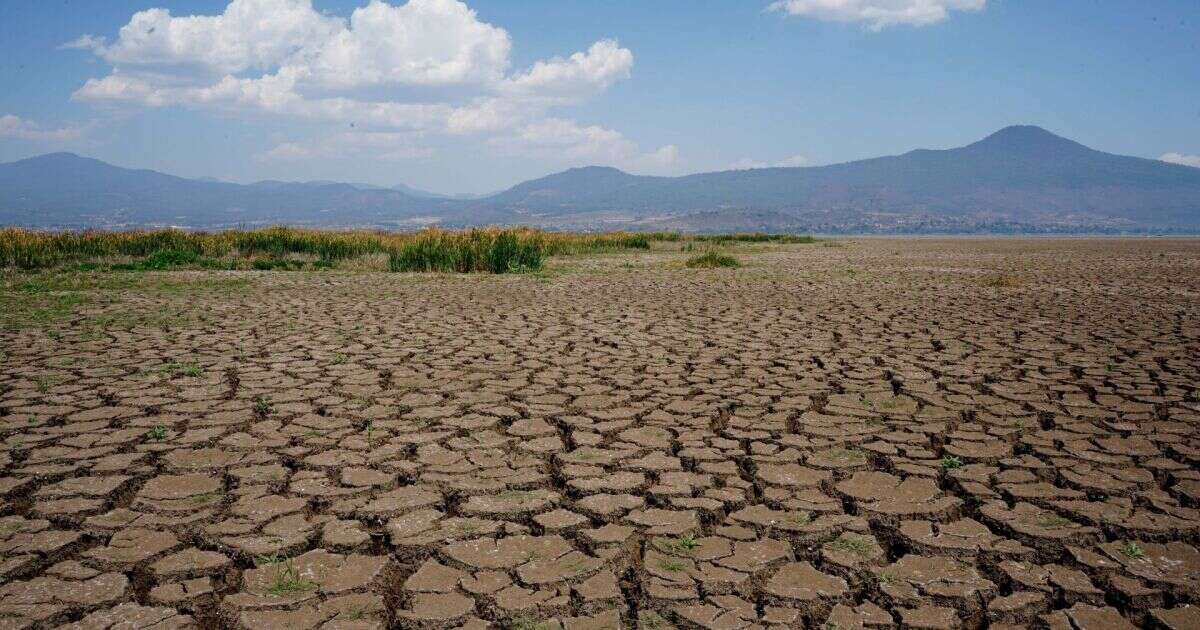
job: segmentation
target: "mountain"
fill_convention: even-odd
[[[131,227],[172,225],[203,228],[243,225],[247,226],[275,224],[405,227],[423,221],[418,215],[437,210],[436,204],[391,189],[363,189],[354,185],[329,182],[304,183],[264,181],[246,185],[199,179],[186,179],[149,170],[126,169],[69,153],[54,153],[0,165],[0,224],[45,227]]]
[[[818,167],[769,168],[705,173],[672,178],[636,176],[611,168],[592,167],[570,170],[521,184],[481,202],[491,215],[524,214],[539,217],[621,212],[628,215],[671,214],[663,223],[688,224],[687,214],[754,210],[779,212],[801,224],[835,230],[896,231],[918,230],[972,231],[972,225],[1007,230],[1194,230],[1200,227],[1200,169],[1097,151],[1034,126],[1008,127],[967,146],[945,150],[916,150],[900,155]]]
[[[151,225],[213,227],[277,223],[402,228],[437,222],[446,225],[525,224],[557,229],[673,229],[689,231],[960,232],[1200,232],[1200,169],[1097,151],[1034,126],[1014,126],[960,148],[918,151],[827,166],[736,170],[671,177],[636,176],[607,166],[576,168],[519,184],[503,192],[477,199],[436,195],[403,186],[389,188],[331,182],[259,182],[248,185],[181,178],[153,171],[126,169],[63,152],[0,165],[0,223],[52,227],[113,227]]]

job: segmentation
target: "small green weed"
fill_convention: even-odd
[[[663,570],[674,573],[684,571],[686,568],[686,564],[677,560],[665,559],[660,561],[659,565]]]
[[[870,557],[873,547],[866,538],[855,537],[848,534],[843,534],[836,539],[826,544],[825,548],[836,551],[840,551],[848,553],[864,558]]]
[[[280,567],[276,574],[274,581],[268,590],[272,595],[281,596],[306,591],[316,587],[316,584],[303,578],[290,561],[285,561]]]
[[[957,469],[963,466],[962,460],[958,456],[947,455],[942,458],[940,462],[941,468],[945,470]]]
[[[157,425],[149,429],[145,434],[145,439],[153,441],[160,441],[166,438],[167,434],[167,431],[165,427],[161,425]]]
[[[1039,526],[1049,529],[1056,529],[1068,526],[1073,525],[1072,521],[1053,512],[1044,512],[1039,515],[1037,521]]]
[[[1135,541],[1128,541],[1120,548],[1120,552],[1127,557],[1133,559],[1140,559],[1144,557],[1145,553],[1144,549]]]
[[[191,496],[189,499],[193,504],[202,505],[206,505],[215,501],[219,496],[219,494],[214,492],[207,492],[205,493],[199,493]]]
[[[274,413],[273,407],[269,401],[261,397],[256,399],[253,407],[253,411],[255,415],[261,418],[264,418]]]
[[[681,556],[687,555],[699,546],[699,544],[695,536],[689,533],[675,538],[661,538],[655,540],[655,545],[661,550],[672,555]]]
[[[203,375],[203,370],[198,364],[192,363],[173,363],[166,364],[165,369],[169,372],[174,375],[190,377],[199,377]]]
[[[260,554],[254,557],[256,566],[261,566],[280,563],[285,561],[289,558],[281,554],[277,553],[271,554]]]

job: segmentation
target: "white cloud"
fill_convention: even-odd
[[[806,157],[802,155],[794,155],[775,162],[766,162],[754,160],[750,158],[742,158],[733,163],[728,167],[732,170],[739,170],[756,169],[778,167],[801,167],[810,165],[810,160]]]
[[[668,144],[648,153],[637,156],[631,160],[625,161],[625,168],[641,174],[677,174],[679,170],[680,158],[678,146],[672,144]]]
[[[986,0],[779,0],[767,6],[769,11],[778,11],[794,16],[806,17],[833,22],[863,22],[872,30],[877,31],[890,26],[899,25],[925,26],[947,20],[951,11],[979,11],[985,7]]]
[[[351,17],[349,28],[342,28],[329,40],[315,45],[315,57],[308,64],[316,81],[322,85],[344,87],[386,84],[492,84],[502,79],[509,65],[510,37],[504,29],[479,21],[475,12],[457,0],[413,0],[401,6],[393,6],[379,0],[373,0],[365,7],[356,8]]]
[[[153,8],[135,13],[127,24],[120,29],[118,39],[109,46],[103,37],[85,35],[69,45],[93,50],[98,56],[115,65],[138,66],[187,66],[220,74],[241,72],[250,69],[266,70],[291,60],[311,55],[313,46],[322,44],[345,29],[344,20],[321,15],[312,8],[310,0],[233,0],[219,16],[172,16],[168,9]]]
[[[518,138],[524,146],[536,149],[550,148],[570,158],[583,158],[591,160],[613,161],[626,158],[636,151],[636,145],[618,132],[598,126],[580,126],[571,120],[553,118],[527,125],[519,131]]]
[[[309,0],[233,0],[220,16],[173,16],[165,8],[136,12],[113,42],[88,34],[65,46],[89,50],[114,66],[107,76],[90,79],[72,95],[76,100],[157,107],[176,106],[232,112],[244,110],[329,123],[349,123],[386,130],[417,130],[450,134],[501,133],[546,119],[551,109],[580,101],[629,76],[634,55],[611,39],[597,41],[586,51],[539,61],[523,72],[510,73],[511,38],[504,29],[481,21],[476,13],[460,0],[411,0],[399,6],[376,0],[354,10],[348,20],[317,13]]]
[[[257,160],[266,162],[303,160],[312,157],[313,153],[309,148],[299,143],[287,142],[278,145],[269,150],[254,156]]]
[[[665,145],[649,152],[642,152],[636,143],[628,139],[620,132],[599,126],[582,126],[570,119],[550,118],[525,125],[514,135],[492,139],[491,145],[513,155],[533,156],[554,161],[566,166],[603,165],[613,166],[639,173],[659,174],[676,172],[679,162],[679,149],[674,145]]]
[[[511,79],[508,83],[509,91],[521,94],[555,97],[572,98],[583,96],[605,89],[615,82],[629,77],[633,62],[633,54],[628,50],[620,47],[616,40],[602,40],[593,44],[587,52],[578,52],[565,59],[559,58],[536,62],[530,70]]]
[[[399,161],[428,158],[436,152],[434,148],[420,145],[411,134],[398,132],[368,131],[348,131],[334,134],[307,142],[283,142],[266,151],[256,155],[255,159],[261,162],[293,162],[316,159],[342,158],[364,156],[387,161]]]
[[[1170,163],[1200,168],[1200,155],[1185,154],[1174,152],[1169,152],[1160,156],[1159,160]]]
[[[24,119],[12,114],[0,116],[0,138],[12,138],[24,140],[44,142],[65,142],[79,139],[83,136],[84,128],[72,126],[57,128],[46,128],[32,121]]]

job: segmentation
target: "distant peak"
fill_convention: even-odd
[[[79,160],[88,160],[92,158],[86,158],[77,154],[69,152],[53,152],[27,158],[22,161],[56,161]]]
[[[1062,149],[1087,149],[1083,145],[1055,134],[1041,127],[1034,125],[1014,125],[1003,128],[980,140],[967,146],[970,148],[983,148],[1003,150],[1045,150],[1053,148]]]
[[[593,165],[588,165],[588,166],[568,168],[565,172],[586,173],[613,173],[626,174],[625,172],[617,168],[609,166]]]

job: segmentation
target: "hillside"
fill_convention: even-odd
[[[112,227],[150,225],[210,226],[279,224],[408,228],[434,221],[453,226],[516,223],[575,229],[615,228],[708,231],[739,229],[837,232],[1179,232],[1200,230],[1200,169],[1098,151],[1033,126],[1008,127],[967,146],[944,150],[915,150],[904,154],[825,166],[724,171],[676,177],[637,176],[609,167],[576,168],[526,182],[482,199],[451,199],[417,191],[328,182],[262,182],[247,185],[181,178],[153,171],[128,169],[61,152],[0,165],[0,223],[49,227]]]

